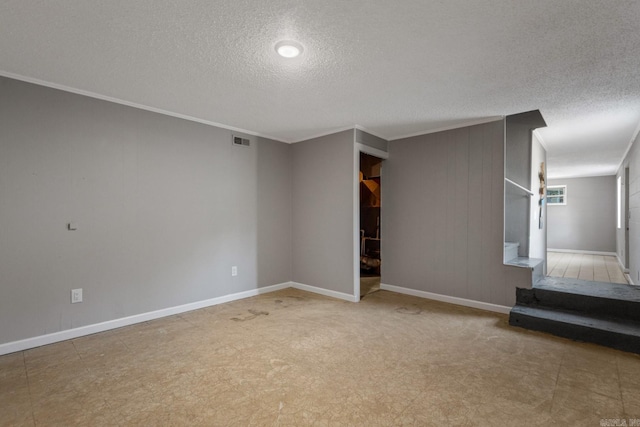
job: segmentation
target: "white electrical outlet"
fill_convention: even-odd
[[[79,303],[83,301],[83,299],[82,288],[78,289],[72,289],[71,292],[71,303]]]
[[[238,275],[238,271],[237,266],[232,266],[231,270],[231,274],[232,276],[236,276]]]

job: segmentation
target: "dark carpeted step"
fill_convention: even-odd
[[[631,321],[608,318],[602,318],[580,313],[562,311],[538,307],[516,306],[510,311],[509,324],[528,329],[550,333],[554,335],[581,341],[590,342],[622,350],[640,354],[640,322]]]
[[[583,281],[575,279],[564,279],[546,278],[545,280],[537,282],[532,289],[517,289],[516,300],[518,305],[533,307],[559,309],[557,310],[582,312],[597,317],[613,317],[625,320],[631,320],[640,322],[640,288],[628,285]]]

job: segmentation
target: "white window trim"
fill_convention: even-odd
[[[565,185],[551,185],[547,187],[547,205],[552,206],[559,206],[566,205],[567,203],[567,186]],[[549,198],[548,191],[550,189],[556,189],[558,188],[563,188],[562,194],[562,198],[563,202],[559,203],[553,203],[549,202]],[[558,197],[556,196],[550,196],[553,197]]]

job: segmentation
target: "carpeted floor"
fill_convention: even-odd
[[[361,277],[360,282],[360,293],[361,299],[368,295],[368,294],[376,292],[380,290],[380,276],[372,276],[368,277]]]
[[[640,357],[594,345],[575,342],[507,326],[507,316],[386,292],[375,292],[356,304],[289,289],[264,295],[0,357],[0,425],[88,425],[318,426],[471,425],[599,425],[602,419],[640,418]]]

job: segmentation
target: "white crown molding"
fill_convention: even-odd
[[[394,137],[390,138],[389,141],[393,141],[403,139],[445,131],[466,127],[488,123],[503,120],[505,116],[495,116],[491,117],[475,120],[460,123],[449,126],[417,132],[411,134]]]
[[[356,128],[354,124],[347,126],[336,128],[306,137],[299,139],[293,140],[287,143],[293,144],[310,140],[333,134],[338,133],[349,130],[352,130]],[[286,140],[282,142],[287,142]]]
[[[342,127],[336,128],[306,137],[299,139],[291,141],[292,144],[309,140],[349,130],[353,130],[357,129],[370,134],[389,142],[388,138],[372,131],[358,124],[355,124]]]
[[[621,159],[621,160],[616,169],[616,175],[620,170],[623,166],[628,154],[637,138],[640,132],[640,121],[633,133],[630,141],[626,148],[626,149]]]
[[[539,129],[535,129],[534,128],[533,133],[544,149],[546,153],[547,152],[548,152],[547,144],[546,142],[538,130]]]
[[[585,178],[605,177],[610,176],[616,176],[616,173],[606,172],[599,174],[591,174],[581,175],[583,174],[577,175],[569,175],[551,176],[547,176],[547,181],[552,180],[574,179]]]
[[[389,138],[380,134],[375,132],[368,129],[363,126],[357,124],[353,126],[355,127],[354,128],[362,131],[382,139],[386,141],[389,141]]]
[[[286,143],[292,143],[288,141],[268,135],[207,120],[183,114],[173,112],[129,101],[92,92],[34,78],[0,70],[0,76],[6,77],[12,79],[47,87],[92,98],[110,102],[138,109],[203,124],[232,131],[273,140]]]

